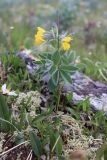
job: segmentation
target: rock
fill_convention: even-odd
[[[65,84],[64,87],[64,92],[69,92],[73,93],[73,102],[76,104],[82,100],[84,100],[89,97],[90,104],[96,109],[94,110],[101,110],[103,109],[107,114],[107,85],[97,81],[95,81],[90,78],[82,73],[78,72],[76,72],[72,77],[73,83],[71,84]],[[38,66],[35,61],[35,58],[31,55],[31,51],[29,50],[25,50],[18,52],[18,56],[20,56],[22,60],[26,63],[26,67],[27,69],[31,75],[33,77]],[[47,75],[42,75],[41,78],[42,81],[47,82],[48,82],[49,76]]]
[[[72,151],[70,154],[70,160],[87,160],[88,158],[87,159],[86,151],[82,150],[78,150],[76,151]]]
[[[104,84],[96,81],[94,81],[87,76],[84,75],[84,74],[77,72],[72,76],[73,82],[72,84],[68,84],[64,86],[64,90],[67,92],[71,92],[72,90],[73,94],[73,100],[75,104],[82,100],[84,100],[89,97],[89,100],[92,107],[93,105],[96,110],[101,110],[103,109],[107,114],[107,85]]]

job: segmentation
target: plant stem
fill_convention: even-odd
[[[56,112],[58,112],[60,100],[60,78],[58,77],[57,91],[57,97],[58,95],[56,107]],[[60,56],[59,48],[60,50],[59,37],[59,16],[58,18],[58,33],[57,37],[58,43],[58,53]],[[57,67],[58,67],[58,71],[59,69],[60,62]]]
[[[60,92],[61,94],[60,84],[58,84],[58,88],[57,92],[58,98],[57,98],[56,111],[58,112],[60,100]]]

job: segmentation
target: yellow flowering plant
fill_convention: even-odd
[[[38,47],[38,45],[42,45],[45,41],[47,45],[52,45],[52,48],[53,50],[40,54],[41,61],[40,64],[39,73],[43,75],[42,76],[47,74],[48,78],[49,76],[48,85],[50,90],[53,91],[54,94],[56,98],[56,105],[57,111],[59,106],[60,100],[60,94],[64,84],[67,83],[72,83],[71,75],[78,69],[77,66],[75,53],[71,50],[71,46],[73,38],[69,35],[60,35],[59,32],[58,27],[56,27],[52,28],[50,32],[48,32],[48,37],[45,35],[47,35],[47,31],[40,27],[38,27],[37,30],[37,32],[35,36],[35,43]],[[50,34],[50,38],[49,36]]]

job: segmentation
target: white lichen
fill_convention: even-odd
[[[39,92],[37,91],[29,91],[31,92],[24,93],[20,93],[17,99],[16,100],[16,101],[12,106],[13,115],[14,119],[18,121],[19,123],[20,119],[20,113],[22,108],[24,107],[26,108],[26,112],[28,112],[31,117],[34,118],[36,114],[37,108],[39,108],[41,101],[40,95],[41,96]]]
[[[64,127],[65,128],[63,132],[63,136],[64,140],[66,143],[64,144],[63,151],[66,158],[67,156],[69,160],[69,156],[72,151],[78,150],[82,150],[86,151],[87,157],[91,160],[92,160],[92,158],[96,156],[96,152],[99,147],[100,147],[102,143],[102,139],[97,140],[92,137],[93,136],[88,136],[88,137],[84,135],[83,135],[82,131],[82,127],[80,127],[79,123],[74,119],[71,117],[67,115],[62,115],[61,118],[62,124]],[[97,145],[94,144],[98,143],[97,144]]]
[[[0,154],[3,150],[3,145],[5,141],[5,133],[2,133],[1,131],[0,136]]]

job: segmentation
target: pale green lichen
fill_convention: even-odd
[[[15,160],[21,160],[21,158],[22,152],[21,152],[17,154],[17,159]]]
[[[3,150],[3,145],[5,141],[5,133],[2,133],[1,131],[0,136],[0,154]]]
[[[32,118],[33,118],[35,117],[37,108],[41,107],[40,106],[41,100],[40,96],[41,96],[39,92],[37,91],[29,91],[31,92],[24,93],[20,93],[18,97],[12,107],[13,116],[15,120],[20,121],[20,117],[19,119],[21,109],[24,105],[27,109],[27,111]]]
[[[87,155],[87,157],[91,160],[96,156],[96,152],[99,147],[100,147],[102,143],[102,139],[95,139],[91,136],[86,137],[88,136],[83,135],[82,131],[82,127],[80,127],[79,123],[74,119],[71,117],[67,115],[62,115],[61,118],[62,122],[62,126],[63,125],[65,129],[64,128],[63,135],[65,142],[66,140],[66,145],[65,143],[63,150],[65,157],[68,157],[68,160],[69,160],[69,156],[72,151],[78,150],[82,150],[86,151]]]

